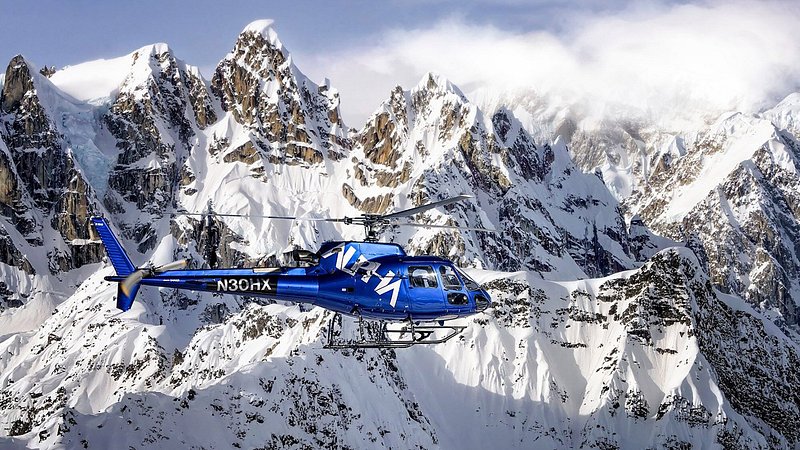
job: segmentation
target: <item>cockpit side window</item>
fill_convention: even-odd
[[[447,299],[450,304],[457,305],[469,305],[469,300],[466,293],[460,292],[449,292],[447,295]]]
[[[460,275],[466,286],[469,291],[475,291],[480,290],[480,285],[478,285],[478,283],[473,280],[461,270],[457,270],[459,275]]]
[[[410,283],[412,287],[419,287],[434,288],[438,287],[438,283],[436,275],[431,266],[410,266],[408,270]]]
[[[461,283],[452,267],[445,265],[439,266],[439,270],[444,288],[451,290],[461,290],[462,288]]]

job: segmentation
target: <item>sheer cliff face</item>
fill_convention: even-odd
[[[786,335],[798,321],[798,177],[795,102],[791,97],[762,117],[729,116],[688,136],[613,126],[594,135],[571,123],[558,127],[564,136],[549,142],[527,131],[509,108],[483,111],[446,78],[427,73],[415,87],[393,89],[364,125],[352,130],[341,122],[337,90],[307,79],[266,21],[247,26],[208,81],[164,44],[149,45],[115,61],[105,97],[84,98],[74,88],[66,95],[59,80],[81,78],[81,65],[54,73],[51,82],[19,56],[7,68],[0,101],[0,412],[0,444],[47,448],[55,446],[306,447],[485,447],[660,448],[781,448],[798,444],[798,346]],[[496,233],[403,227],[382,229],[381,238],[402,244],[410,253],[442,255],[465,267],[492,291],[495,307],[470,320],[463,336],[444,345],[398,351],[328,351],[321,348],[330,315],[323,310],[254,302],[236,297],[143,289],[133,310],[120,316],[113,310],[116,287],[102,280],[113,273],[85,220],[91,213],[108,216],[137,264],[190,257],[195,265],[272,265],[295,247],[314,249],[325,239],[363,239],[362,230],[331,223],[217,217],[213,233],[202,220],[174,214],[180,210],[259,215],[334,217],[386,213],[465,193],[472,199],[414,217],[417,223],[495,229]],[[619,142],[615,168],[586,173],[578,167],[594,167]],[[614,185],[611,173],[633,160],[626,183]]]
[[[174,210],[177,205],[176,192],[180,182],[182,164],[197,144],[196,134],[215,119],[217,114],[205,83],[197,70],[176,59],[171,50],[163,43],[142,48],[133,53],[127,74],[101,123],[116,142],[117,156],[108,178],[104,203],[109,212],[116,216],[126,235],[137,243],[139,251],[146,252],[154,248],[160,237],[156,224],[166,211]]]
[[[0,209],[7,220],[2,231],[3,244],[0,262],[20,268],[28,273],[57,273],[100,260],[102,248],[86,243],[91,233],[87,224],[89,213],[96,201],[93,191],[85,180],[70,151],[70,147],[58,125],[58,116],[61,111],[70,110],[72,106],[47,79],[37,73],[22,56],[16,56],[10,63],[6,71],[0,102],[0,141],[0,177],[4,182],[0,199]]]

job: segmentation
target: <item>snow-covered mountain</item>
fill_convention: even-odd
[[[551,133],[569,144],[571,157],[584,170],[601,174],[606,185],[618,200],[627,220],[645,224],[656,233],[684,243],[696,240],[702,244],[704,257],[715,286],[726,292],[735,293],[757,307],[767,311],[776,321],[789,325],[795,333],[800,322],[797,249],[799,245],[796,186],[799,166],[800,132],[796,118],[800,116],[798,93],[793,93],[775,106],[758,114],[726,113],[710,123],[688,130],[665,129],[643,120],[607,120],[602,124],[582,122],[568,118],[557,119],[518,100],[510,100],[516,109],[530,109],[541,123],[549,116],[553,119]]]
[[[120,58],[89,62],[43,75],[20,55],[8,64],[0,98],[0,422],[0,447],[318,448],[322,447],[461,448],[493,447],[574,448],[787,448],[800,443],[799,350],[791,328],[797,324],[798,253],[796,249],[797,101],[791,97],[758,118],[733,115],[689,136],[656,132],[665,143],[656,157],[635,137],[626,162],[641,157],[622,184],[609,182],[611,164],[597,158],[610,153],[564,117],[548,124],[519,109],[496,104],[483,110],[443,76],[428,73],[412,89],[395,88],[362,127],[350,128],[341,121],[339,93],[327,82],[317,84],[301,72],[267,20],[248,24],[208,81],[164,44],[149,45]],[[194,217],[173,214],[179,210],[323,217],[389,212],[463,193],[475,198],[419,217],[421,222],[498,229],[498,233],[417,228],[386,229],[380,238],[403,244],[410,253],[442,254],[466,268],[492,291],[495,307],[467,322],[465,334],[444,345],[391,351],[333,351],[321,349],[329,312],[231,297],[146,288],[128,313],[114,310],[116,288],[102,279],[113,272],[85,219],[98,212],[109,218],[137,264],[191,257],[195,266],[273,264],[294,247],[314,249],[328,239],[359,239],[364,231],[338,223],[217,218],[215,234]]]

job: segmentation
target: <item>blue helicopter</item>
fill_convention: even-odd
[[[306,267],[271,267],[203,269],[186,270],[189,260],[181,260],[156,267],[135,267],[103,216],[90,218],[117,274],[104,279],[118,284],[117,308],[127,312],[131,307],[141,285],[221,293],[304,303],[322,307],[336,313],[329,323],[326,348],[402,348],[414,345],[442,343],[459,334],[466,327],[445,324],[446,321],[483,312],[492,304],[489,294],[449,260],[433,256],[408,256],[398,244],[377,242],[377,236],[383,228],[392,225],[403,225],[493,232],[488,229],[424,224],[411,222],[395,222],[400,218],[412,216],[423,211],[457,202],[472,197],[462,195],[386,215],[368,214],[356,217],[313,219],[300,219],[288,216],[261,216],[213,213],[210,207],[207,213],[180,212],[184,215],[234,217],[255,217],[283,220],[308,220],[338,222],[365,226],[366,241],[335,241],[323,243],[317,252],[297,249],[292,252],[293,259]],[[340,339],[341,314],[356,317],[358,321],[359,339]],[[363,320],[377,321],[378,329],[366,338]],[[386,322],[404,322],[400,329],[389,329]]]

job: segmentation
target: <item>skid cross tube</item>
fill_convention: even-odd
[[[415,325],[411,319],[400,329],[389,329],[386,322],[381,321],[377,339],[369,339],[365,338],[363,318],[358,314],[358,340],[347,340],[336,337],[337,323],[340,332],[342,328],[341,323],[342,317],[340,313],[336,313],[330,320],[327,332],[327,341],[323,348],[328,349],[386,348],[407,348],[415,345],[426,344],[436,344],[443,343],[460,334],[467,326],[441,325]],[[447,334],[441,338],[432,337],[435,331],[448,330]],[[396,335],[400,339],[390,339],[389,335]],[[409,337],[404,338],[405,334]]]

